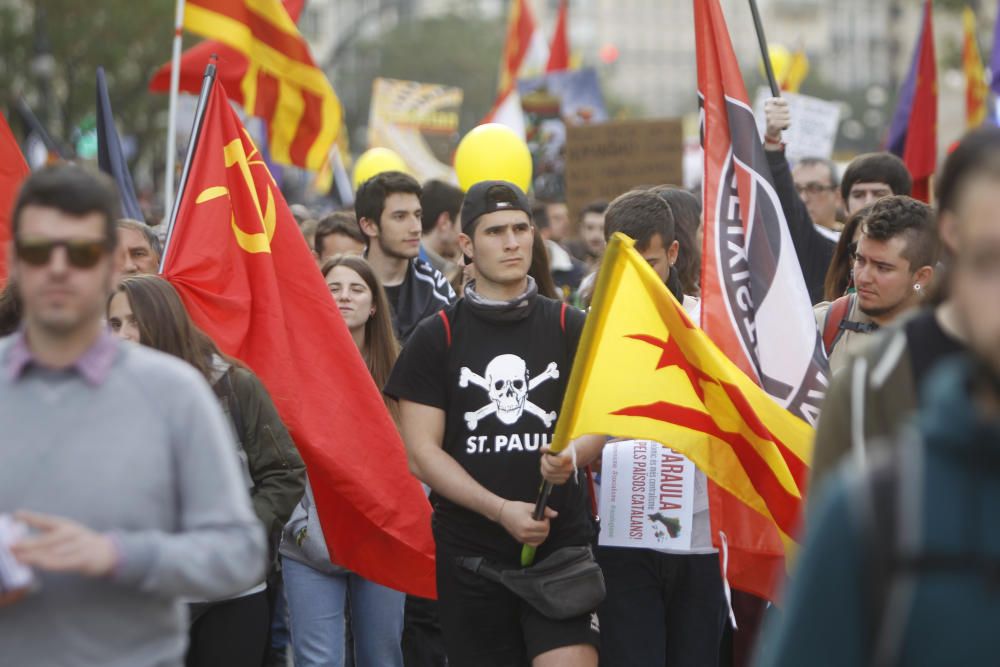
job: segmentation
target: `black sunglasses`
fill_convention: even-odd
[[[108,241],[104,240],[58,240],[36,239],[16,239],[15,244],[15,250],[18,258],[33,266],[43,266],[48,264],[55,248],[60,247],[65,249],[69,264],[77,268],[90,268],[96,265],[109,249]]]

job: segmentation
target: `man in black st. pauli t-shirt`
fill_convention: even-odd
[[[515,184],[491,180],[471,187],[463,203],[460,245],[475,264],[477,279],[467,287],[463,299],[420,324],[401,353],[384,392],[400,401],[401,429],[415,474],[432,488],[433,528],[437,549],[437,580],[442,628],[450,666],[565,665],[596,666],[599,628],[596,612],[565,621],[549,620],[507,589],[458,566],[458,557],[484,556],[502,569],[518,567],[522,544],[539,545],[538,560],[560,547],[589,544],[593,534],[586,488],[567,453],[542,456],[550,443],[583,324],[584,314],[540,295],[529,274],[534,231],[526,198]],[[564,483],[554,488],[544,520],[534,521],[532,514],[543,472],[548,480]],[[589,436],[574,443],[579,466],[597,457],[605,439]]]

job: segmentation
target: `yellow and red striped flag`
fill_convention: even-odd
[[[270,157],[277,163],[294,165],[317,171],[321,169],[341,127],[342,108],[325,74],[314,62],[307,43],[280,0],[186,0],[184,26],[190,31],[218,41],[245,56],[249,63],[240,85],[244,109],[250,114],[268,120]]]
[[[989,91],[985,70],[976,36],[976,19],[973,10],[969,7],[965,7],[963,14],[964,34],[962,52],[963,71],[966,79],[966,124],[968,129],[972,129],[981,125],[986,120]]]
[[[688,316],[627,236],[615,233],[607,249],[562,408],[553,447],[588,433],[660,441],[689,458],[713,481],[775,526],[788,555],[793,552],[812,452],[813,430],[807,423],[783,408],[730,360]]]

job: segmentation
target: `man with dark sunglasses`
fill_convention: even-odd
[[[118,195],[109,178],[66,163],[36,171],[22,186],[11,217],[10,274],[23,304],[22,329],[0,341],[0,522],[16,528],[0,541],[0,560],[29,567],[38,586],[5,587],[0,568],[0,653],[3,664],[182,665],[187,626],[181,597],[218,599],[249,588],[263,575],[266,556],[264,535],[252,509],[236,463],[235,446],[214,394],[197,371],[184,363],[144,347],[116,342],[102,320],[107,299],[120,276],[123,256],[116,252]]]

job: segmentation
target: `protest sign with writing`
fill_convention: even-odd
[[[788,102],[792,120],[791,125],[784,133],[784,140],[786,144],[786,156],[793,162],[806,157],[830,158],[833,152],[840,119],[840,106],[835,103],[804,95],[784,92],[781,96]],[[754,105],[754,113],[762,138],[765,130],[764,102],[772,95],[767,88],[759,88]]]
[[[566,152],[566,189],[567,201],[573,218],[577,220],[580,210],[595,199],[609,199],[640,185],[681,184],[683,180],[683,134],[681,121],[676,119],[615,121],[596,125],[568,126]]]
[[[630,440],[606,445],[603,454],[599,514],[603,518],[599,543],[605,546],[663,549],[685,551],[690,549],[693,523],[695,472],[695,466],[683,456],[656,442],[644,440]]]
[[[369,123],[369,147],[382,147],[391,149],[402,157],[412,175],[422,182],[434,178],[457,183],[451,164],[452,154],[458,142],[459,114],[463,99],[463,90],[455,87],[383,78],[376,78],[374,82]]]
[[[578,70],[567,70],[551,72],[535,78],[518,80],[518,88],[526,123],[526,139],[533,158],[533,187],[536,195],[544,199],[563,199],[565,195],[564,183],[566,126],[607,122],[608,117],[596,71],[592,68]]]

